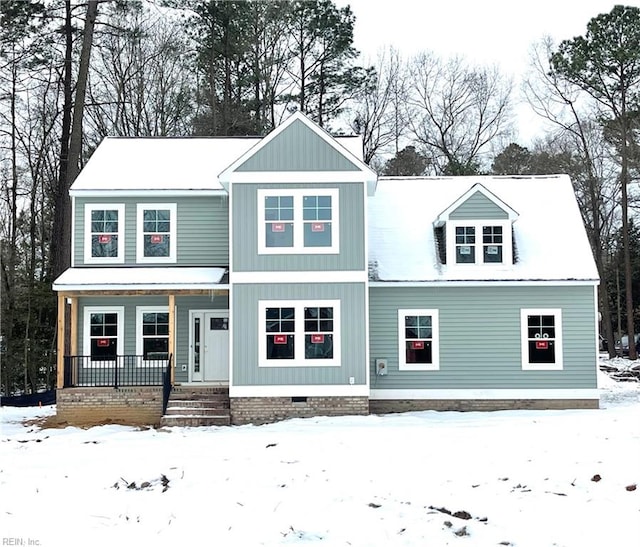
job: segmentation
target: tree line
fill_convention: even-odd
[[[56,303],[50,283],[69,266],[71,238],[69,187],[104,136],[233,136],[266,134],[294,110],[301,110],[332,134],[357,133],[363,137],[365,161],[381,174],[393,176],[417,175],[530,174],[568,173],[572,178],[602,282],[599,290],[602,325],[611,350],[622,332],[634,334],[640,290],[638,231],[633,221],[636,204],[634,191],[637,180],[640,81],[640,8],[619,6],[590,20],[584,35],[555,44],[547,40],[533,45],[530,72],[521,92],[548,127],[529,148],[520,145],[514,127],[517,92],[512,81],[495,66],[476,66],[461,57],[443,59],[428,50],[407,59],[390,46],[372,60],[363,60],[352,43],[356,19],[349,6],[337,7],[332,1],[112,0],[4,0],[1,4],[0,64],[1,292],[1,392],[35,391],[54,382]]]

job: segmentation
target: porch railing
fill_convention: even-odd
[[[171,375],[171,367],[172,355],[170,355],[167,364],[166,369],[163,373],[163,407],[162,411],[163,415],[165,414],[168,404],[170,393],[172,388]]]
[[[116,388],[130,386],[163,386],[165,374],[170,374],[171,356],[167,359],[146,359],[141,355],[120,355],[115,357],[98,360],[89,356],[65,356],[64,361],[65,368],[64,381],[64,387],[112,387]]]

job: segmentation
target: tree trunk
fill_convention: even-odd
[[[69,267],[71,255],[71,205],[69,195],[69,188],[78,175],[82,142],[82,124],[90,56],[97,10],[98,0],[90,0],[88,3],[74,104],[72,96],[72,56],[73,40],[71,20],[71,4],[69,0],[64,3],[66,7],[65,30],[66,41],[64,81],[64,102],[59,176],[55,197],[55,207],[51,249],[52,259],[51,273],[54,279]]]

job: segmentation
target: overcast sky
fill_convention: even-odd
[[[445,58],[458,54],[470,61],[491,65],[497,63],[506,74],[513,76],[518,97],[520,78],[528,68],[531,45],[548,35],[557,43],[585,33],[588,21],[601,13],[609,13],[616,3],[640,7],[640,0],[619,1],[609,0],[361,0],[335,0],[338,6],[350,5],[356,17],[354,44],[365,59],[373,60],[380,50],[392,45],[407,57],[417,52],[429,50]],[[534,135],[533,123],[528,123],[532,118],[520,108],[521,142],[526,145],[526,141]]]

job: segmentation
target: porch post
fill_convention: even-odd
[[[169,355],[172,356],[172,360],[170,372],[171,378],[171,385],[174,385],[175,381],[175,368],[176,364],[175,345],[175,294],[169,294],[169,307],[168,346]]]
[[[64,364],[65,342],[65,294],[59,291],[58,296],[57,332],[57,388],[60,389],[64,387]]]
[[[78,355],[82,353],[78,351],[78,297],[70,297],[70,307],[69,311],[70,315],[70,342],[69,355]],[[73,377],[72,380],[75,386],[77,381],[77,366],[74,366],[72,370]]]

